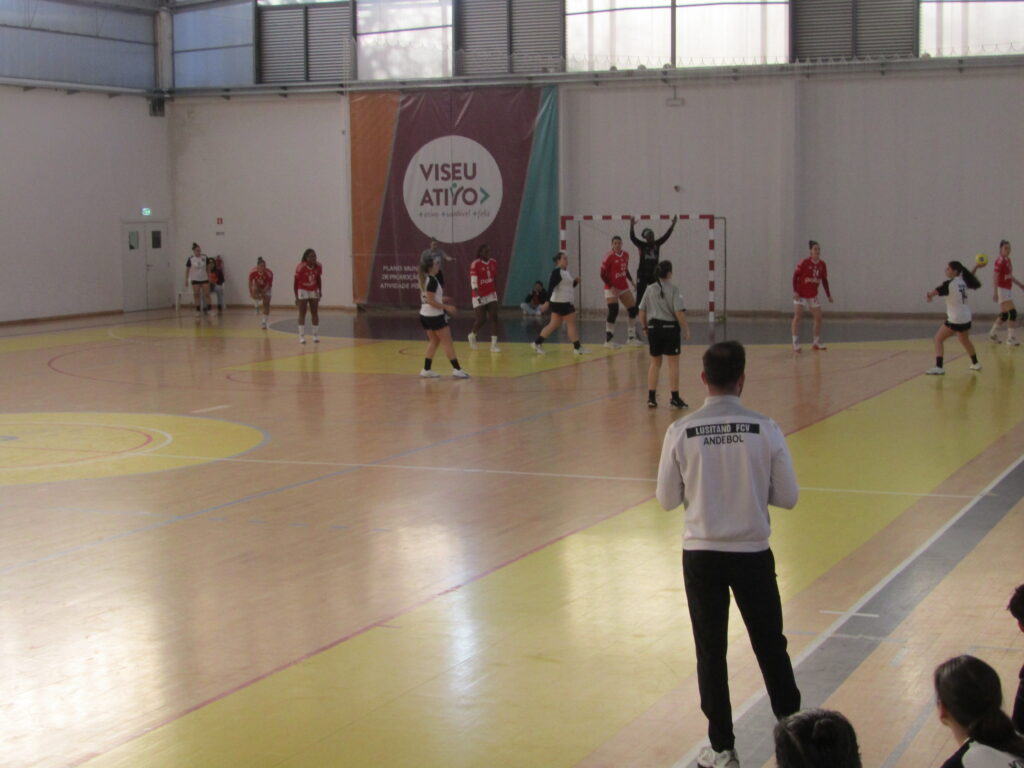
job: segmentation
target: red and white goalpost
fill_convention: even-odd
[[[673,234],[661,248],[661,258],[672,261],[674,270],[673,280],[681,289],[685,298],[694,302],[698,288],[698,275],[706,268],[707,311],[709,324],[723,318],[725,310],[725,218],[709,214],[680,214]],[[623,237],[623,248],[630,253],[630,269],[635,277],[638,260],[637,248],[629,240],[630,214],[566,214],[560,216],[560,249],[569,253],[571,271],[577,272],[581,282],[580,310],[603,311],[605,303],[599,272],[601,261],[610,249],[611,236],[616,235]],[[637,221],[635,229],[638,239],[645,226],[654,229],[656,238],[661,237],[668,228],[674,214],[633,214]]]

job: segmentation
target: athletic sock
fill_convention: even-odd
[[[797,345],[798,343],[798,336],[792,336],[792,341],[793,345]]]
[[[314,336],[318,335],[318,331],[319,327],[318,325],[313,325],[312,327],[312,331]]]
[[[656,398],[656,390],[648,390],[648,399],[651,400],[655,400]]]
[[[677,391],[672,391],[671,394],[671,398],[674,399],[681,399],[679,396],[679,392]]]
[[[452,368],[455,370],[461,370],[461,368],[459,362],[457,358],[454,358],[450,360]]]
[[[535,340],[534,343],[538,345],[542,345],[544,343],[544,339],[542,336],[538,335]]]
[[[427,371],[431,370],[432,364],[432,358],[425,358],[424,366],[424,370],[428,370]]]
[[[296,327],[298,328],[298,333],[301,337],[305,332],[305,328],[304,324],[300,324]]]
[[[579,350],[580,348],[580,344],[581,344],[579,340],[575,341],[573,344],[574,349]]]
[[[943,356],[937,356],[936,359],[936,367],[939,368],[943,368],[943,360],[944,360]]]
[[[627,335],[629,340],[636,340],[636,330],[633,326],[629,326],[627,330]]]
[[[498,336],[492,334],[491,338],[491,342],[493,346],[496,346],[498,341]]]
[[[978,364],[978,359],[976,353],[975,355],[971,355],[971,358],[972,364]]]
[[[610,326],[606,324],[606,342],[611,342],[614,337],[614,333]]]

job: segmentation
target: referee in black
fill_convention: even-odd
[[[741,406],[740,399],[744,384],[745,350],[739,342],[727,341],[712,345],[704,352],[701,378],[709,393],[702,408],[670,425],[666,433],[658,472],[657,499],[667,511],[685,504],[683,559],[684,584],[695,642],[701,707],[708,720],[709,746],[702,748],[696,764],[702,768],[738,768],[728,684],[727,653],[730,589],[734,595],[761,670],[775,717],[782,718],[800,710],[800,698],[787,648],[773,554],[769,547],[770,524],[768,505],[791,509],[798,501],[799,489],[783,434],[774,420]]]

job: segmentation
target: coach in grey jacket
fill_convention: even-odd
[[[701,409],[673,423],[666,432],[658,473],[657,498],[666,511],[685,504],[683,551],[684,584],[695,642],[701,707],[708,719],[709,746],[700,751],[699,767],[738,768],[727,672],[727,628],[731,587],[763,674],[774,714],[780,719],[799,710],[800,699],[787,649],[773,555],[769,547],[770,523],[768,505],[792,509],[798,500],[799,490],[783,434],[774,420],[742,406],[739,398],[744,386],[745,350],[737,341],[717,342],[704,353],[702,379],[710,395]]]

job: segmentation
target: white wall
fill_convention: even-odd
[[[183,281],[184,263],[191,242],[197,241],[208,255],[223,254],[225,261],[227,302],[248,302],[246,275],[261,255],[275,273],[275,303],[291,303],[293,271],[306,247],[314,248],[324,266],[324,306],[353,306],[346,100],[336,95],[280,98],[276,97],[244,99],[181,99],[169,105],[176,223]]]
[[[811,238],[821,241],[838,312],[935,312],[937,307],[923,303],[923,294],[943,279],[942,269],[948,259],[968,259],[981,250],[994,255],[1001,237],[1024,245],[1024,152],[1019,136],[1024,120],[1024,70],[937,75],[879,75],[807,80],[773,78],[688,84],[677,89],[686,106],[666,107],[672,89],[662,86],[619,88],[587,86],[563,91],[562,211],[575,213],[662,212],[714,213],[728,217],[728,296],[731,309],[789,312],[791,308],[791,271]],[[975,311],[992,311],[987,290],[974,300]]]
[[[121,271],[121,220],[139,217],[141,207],[153,208],[153,218],[172,218],[168,150],[168,120],[148,116],[148,102],[142,97],[98,95],[0,87],[0,261],[8,278],[0,282],[0,321],[116,310],[123,307]]]

